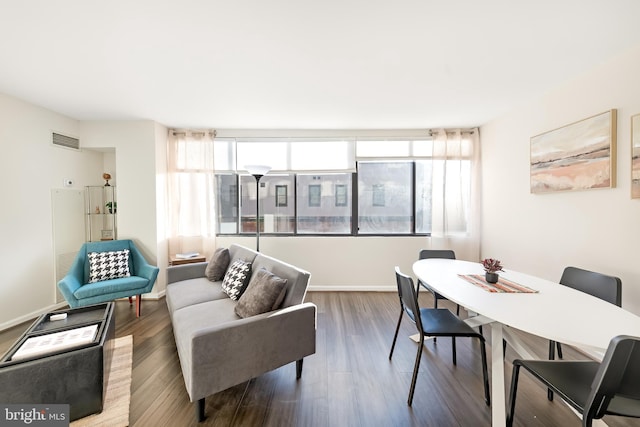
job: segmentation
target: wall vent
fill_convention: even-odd
[[[52,135],[52,141],[54,145],[71,149],[78,150],[80,149],[79,139],[67,136],[53,132]]]

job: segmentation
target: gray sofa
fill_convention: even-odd
[[[221,288],[221,282],[211,282],[205,276],[206,262],[174,266],[167,268],[168,278],[166,300],[170,315],[185,384],[191,402],[197,402],[196,413],[199,422],[204,420],[205,397],[246,381],[291,362],[296,361],[296,379],[301,377],[303,357],[316,353],[316,305],[303,302],[311,274],[291,265],[238,245],[230,245],[229,250],[232,265],[237,258],[252,263],[252,276],[263,267],[279,277],[287,280],[285,297],[280,308],[274,311],[244,318],[239,317],[233,310],[237,302],[229,298]]]

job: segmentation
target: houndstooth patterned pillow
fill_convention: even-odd
[[[89,278],[89,283],[93,283],[106,280],[124,277],[130,277],[129,264],[129,249],[119,251],[97,252],[88,253],[90,271]]]
[[[221,287],[224,292],[233,300],[238,300],[247,287],[251,274],[251,263],[240,260],[235,260],[228,269],[223,279]]]

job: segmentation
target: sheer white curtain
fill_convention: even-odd
[[[480,251],[480,220],[481,186],[479,129],[469,130],[439,130],[433,137],[433,160],[432,227],[431,244],[433,248],[455,250],[457,258],[475,261],[479,261]]]
[[[212,254],[215,247],[215,186],[214,163],[214,132],[183,131],[169,130],[167,159],[168,163],[167,185],[168,189],[168,206],[169,254],[191,252],[198,252],[208,257]]]

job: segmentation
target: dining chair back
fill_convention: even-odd
[[[604,357],[601,363],[589,360],[566,361],[514,360],[507,423],[508,427],[513,424],[519,375],[519,371],[522,366],[537,379],[563,398],[569,405],[582,414],[583,426],[591,426],[594,419],[599,419],[606,415],[640,418],[640,337],[618,336],[611,340]]]
[[[607,275],[575,267],[570,266],[565,268],[560,280],[560,284],[580,291],[621,307],[621,280],[617,277]],[[549,360],[554,360],[556,349],[557,349],[558,358],[562,359],[563,356],[561,343],[549,340]],[[553,400],[553,393],[551,389],[548,390],[548,400]]]
[[[563,285],[580,291],[596,297],[620,307],[622,294],[621,289],[621,280],[617,277],[607,275],[575,267],[565,267],[559,283]],[[555,350],[557,349],[559,359],[563,359],[561,343],[549,341],[549,360],[555,359]],[[549,400],[552,400],[552,395],[549,393]]]
[[[388,359],[392,358],[403,314],[407,315],[416,326],[419,334],[418,348],[408,400],[408,405],[412,404],[425,336],[447,336],[452,338],[452,355],[454,366],[456,363],[456,350],[455,337],[468,337],[480,339],[481,345],[482,364],[484,380],[485,402],[490,406],[489,386],[485,342],[484,337],[447,309],[427,308],[420,308],[416,289],[412,278],[400,272],[399,268],[395,267],[396,280],[401,309]]]
[[[456,258],[454,250],[442,250],[424,249],[419,252],[419,259],[431,259],[435,258],[446,259],[450,259],[455,260]],[[434,300],[434,308],[438,308],[438,300],[446,300],[446,298],[432,289],[428,284],[420,280],[419,281],[419,285],[420,285],[432,293]],[[458,316],[460,308],[458,304],[455,311]]]
[[[562,276],[559,283],[599,298],[620,307],[621,305],[621,280],[617,277],[607,275],[574,267],[566,267],[563,272]]]

